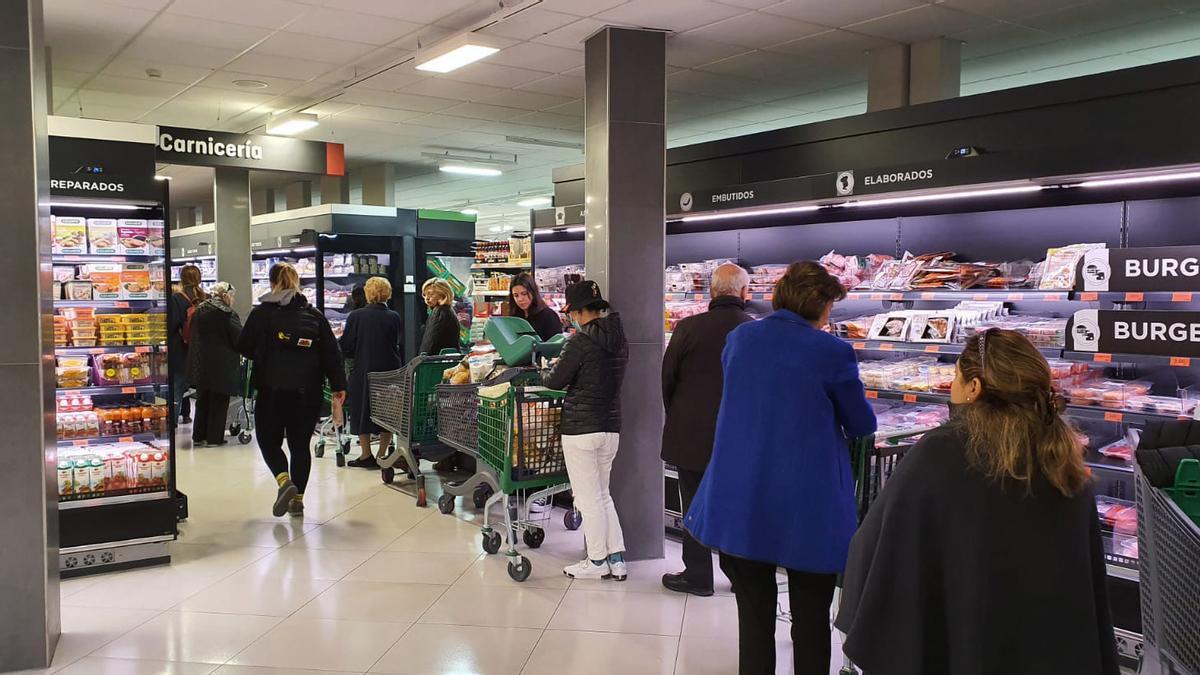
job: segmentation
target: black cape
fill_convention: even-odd
[[[967,464],[964,432],[945,426],[928,434],[902,460],[852,540],[837,627],[846,634],[843,650],[868,675],[1119,675],[1108,601],[1106,571],[1093,491],[1089,488],[1071,499],[1061,496],[1039,475],[1028,494],[1024,486],[993,481]]]

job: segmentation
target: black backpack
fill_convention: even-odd
[[[266,318],[259,356],[256,360],[256,387],[284,391],[305,391],[314,387],[319,389],[324,378],[320,354],[323,317],[308,304],[297,306],[282,306],[270,311]]]

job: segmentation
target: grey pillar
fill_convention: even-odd
[[[958,97],[960,93],[961,75],[961,42],[940,37],[914,43],[910,46],[909,71],[909,104],[916,104]]]
[[[217,257],[217,274],[219,279],[230,283],[236,288],[234,309],[244,319],[249,313],[251,306],[250,194],[249,170],[240,168],[216,168],[214,180],[215,224],[215,250]]]
[[[363,205],[395,206],[395,165],[385,163],[364,167],[362,171],[362,201]]]
[[[5,204],[7,223],[5,245],[0,248],[0,276],[13,292],[0,294],[0,329],[6,337],[0,344],[0,423],[7,436],[0,450],[3,467],[0,476],[0,594],[4,605],[0,617],[0,671],[48,667],[60,634],[58,563],[58,519],[55,480],[56,446],[53,419],[54,401],[53,344],[49,339],[53,312],[50,278],[39,271],[50,264],[45,72],[41,0],[0,0],[0,13],[5,17],[0,32],[0,116],[8,122],[0,125],[0,203]]]
[[[200,205],[200,224],[206,224],[215,223],[215,214],[214,203],[210,201]]]
[[[172,228],[192,227],[197,224],[196,219],[197,209],[194,207],[178,207],[173,209],[174,215]]]
[[[262,189],[252,193],[251,203],[252,211],[252,215],[260,215],[268,213],[273,213],[275,210],[275,189]]]
[[[869,51],[868,84],[868,112],[872,111],[902,107],[909,104],[909,63],[910,55],[909,46],[902,43]]]
[[[349,181],[347,176],[324,176],[320,178],[319,188],[320,204],[350,204],[350,188]]]
[[[586,216],[585,262],[588,278],[596,280],[621,316],[629,345],[629,360],[622,392],[623,421],[620,446],[611,477],[612,494],[623,527],[628,558],[638,560],[664,557],[664,480],[660,449],[663,420],[660,373],[664,347],[663,312],[665,150],[665,32],[606,27],[585,42],[585,170]]]
[[[313,205],[312,192],[312,185],[311,181],[297,181],[286,186],[286,201],[288,210],[304,208],[309,207]]]

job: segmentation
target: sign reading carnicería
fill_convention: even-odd
[[[325,175],[344,175],[344,147],[340,144],[264,135],[243,134],[160,126],[155,158],[160,162],[176,164],[221,167],[234,167]]]

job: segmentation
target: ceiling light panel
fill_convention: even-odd
[[[414,63],[417,70],[436,73],[448,73],[492,55],[499,51],[500,45],[485,36],[474,33],[465,33],[440,42],[418,53]]]

